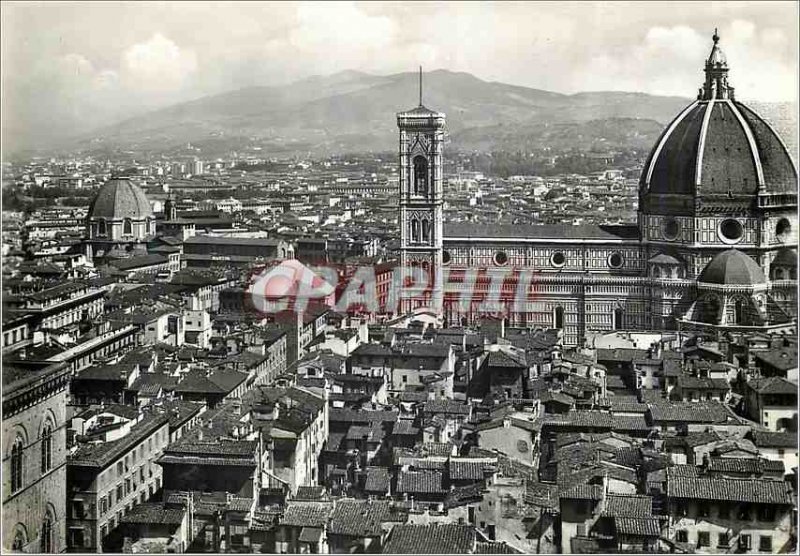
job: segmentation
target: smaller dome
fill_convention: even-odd
[[[731,249],[718,254],[713,258],[703,270],[698,278],[698,282],[710,284],[731,285],[750,285],[766,283],[766,278],[763,271],[755,260],[739,250]]]
[[[797,253],[792,249],[787,247],[779,250],[772,262],[772,266],[797,267]]]
[[[154,216],[151,207],[143,190],[126,178],[113,178],[102,186],[89,207],[89,218],[98,218],[121,219],[125,218],[138,219],[150,218]]]

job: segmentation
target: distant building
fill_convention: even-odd
[[[150,203],[141,188],[125,177],[118,177],[110,180],[101,187],[90,206],[86,223],[86,235],[85,246],[89,259],[122,258],[135,250],[146,252],[146,241],[156,233],[156,221]]]
[[[167,415],[140,414],[135,408],[129,408],[130,414],[113,420],[98,418],[83,422],[79,433],[86,439],[69,458],[66,477],[68,514],[67,546],[70,552],[101,552],[106,539],[136,504],[148,501],[162,486],[161,469],[155,462],[169,441],[169,419]]]

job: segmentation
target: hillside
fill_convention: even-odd
[[[381,76],[349,71],[325,77],[314,77],[281,87],[252,87],[179,104],[124,121],[82,138],[74,146],[85,149],[120,148],[143,150],[163,150],[189,142],[206,145],[211,150],[224,149],[243,140],[260,142],[267,150],[321,153],[358,150],[373,151],[394,149],[396,139],[395,112],[417,105],[418,85],[416,73]],[[688,102],[685,98],[661,97],[639,93],[596,92],[567,95],[479,79],[469,74],[438,70],[424,75],[424,103],[447,114],[452,144],[460,148],[490,148],[494,145],[512,145],[518,140],[535,144],[553,140],[563,144],[564,139],[558,131],[568,131],[566,138],[581,135],[580,145],[603,141],[625,145],[645,143]],[[627,130],[619,122],[643,120]]]
[[[191,143],[207,155],[215,156],[257,145],[270,156],[392,151],[396,146],[395,112],[416,106],[418,99],[418,77],[415,72],[381,76],[348,70],[329,76],[316,76],[283,86],[246,88],[175,105],[115,124],[78,139],[68,147],[104,153],[119,149],[165,153]],[[447,113],[448,149],[475,151],[536,149],[546,147],[557,149],[649,149],[668,122],[686,106],[690,99],[623,92],[587,92],[570,95],[482,80],[470,74],[438,70],[424,75],[424,105]],[[788,104],[752,103],[757,110],[773,122],[791,149],[795,148],[796,108]]]

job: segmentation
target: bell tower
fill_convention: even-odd
[[[423,105],[422,92],[422,70],[420,66],[419,81],[419,104],[416,108],[396,114],[399,131],[399,162],[401,265],[405,269],[418,266],[428,274],[428,303],[415,300],[403,300],[402,311],[408,311],[424,305],[440,312],[443,293],[442,260],[443,236],[443,182],[442,156],[445,121],[445,114],[428,109]]]

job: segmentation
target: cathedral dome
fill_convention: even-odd
[[[127,218],[136,220],[154,217],[151,207],[142,189],[126,178],[112,178],[101,187],[90,206],[88,215],[90,219],[95,218],[120,219]]]
[[[716,255],[703,270],[698,278],[698,282],[702,283],[722,285],[754,285],[766,283],[766,278],[763,271],[755,260],[739,250],[730,249]]]
[[[656,143],[643,169],[640,185],[644,191],[653,194],[749,196],[761,193],[796,193],[798,185],[796,169],[787,149],[781,139],[768,123],[747,106],[734,100],[734,88],[728,84],[728,65],[724,54],[718,44],[719,38],[715,32],[713,48],[706,62],[706,80],[697,100],[691,104],[673,120]]]

